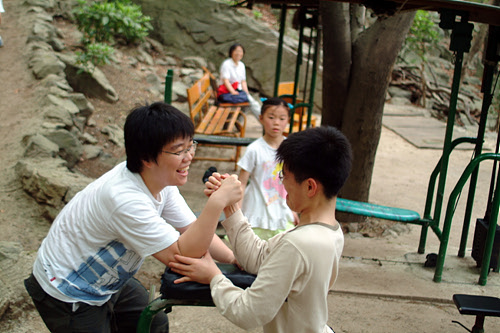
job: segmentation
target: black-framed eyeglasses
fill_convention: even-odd
[[[194,155],[197,147],[198,142],[197,141],[193,141],[193,143],[187,148],[178,152],[171,152],[162,150],[163,153],[165,153],[178,156],[185,155],[186,155],[189,153],[192,155]]]

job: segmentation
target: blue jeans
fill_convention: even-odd
[[[140,282],[134,278],[129,279],[119,292],[113,295],[109,301],[101,306],[93,306],[81,303],[76,311],[72,311],[73,305],[56,299],[47,294],[41,287],[32,273],[29,278],[24,281],[25,286],[46,326],[52,332],[59,332],[63,333],[78,332],[96,333],[125,332],[135,333],[138,321],[141,313],[148,304],[149,299],[148,292]],[[168,320],[167,316],[164,312],[160,312],[154,318],[151,327],[151,332],[168,332]]]

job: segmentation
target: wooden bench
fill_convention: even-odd
[[[190,116],[195,126],[195,136],[198,134],[208,136],[212,135],[219,136],[225,136],[237,138],[243,138],[245,134],[246,122],[246,115],[242,112],[240,107],[223,107],[210,104],[213,95],[213,91],[210,82],[210,72],[204,72],[206,73],[187,90],[187,97],[189,108]],[[236,170],[241,148],[240,146],[219,144],[214,144],[220,147],[235,149],[235,154],[229,158],[221,157],[210,157],[196,156],[195,159],[200,160],[225,161],[234,163]],[[200,141],[201,144],[206,144],[204,143]]]
[[[249,102],[237,103],[228,103],[220,102],[218,99],[218,95],[217,91],[218,89],[218,85],[217,81],[215,77],[206,67],[202,66],[202,68],[206,74],[208,74],[210,78],[210,83],[212,88],[212,92],[214,100],[214,104],[221,107],[249,107],[250,103]]]
[[[305,104],[302,99],[296,99],[293,112],[293,125],[292,132],[296,132],[304,130],[307,128],[307,119],[308,115],[307,110]],[[294,82],[280,82],[278,88],[278,96],[288,103],[293,103],[294,87],[295,87]],[[311,127],[316,127],[316,116],[311,114],[311,121],[310,123]],[[290,130],[290,126],[287,126],[284,132],[284,135],[287,136]]]

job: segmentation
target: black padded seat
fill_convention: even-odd
[[[491,316],[500,317],[500,298],[488,296],[477,295],[459,294],[453,295],[453,300],[457,308],[462,315],[475,315],[476,319],[475,324],[471,332],[474,333],[480,333],[484,332],[484,321],[486,316]]]

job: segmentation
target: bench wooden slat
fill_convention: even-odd
[[[217,134],[217,128],[220,127],[222,128],[222,126],[219,126],[219,122],[223,121],[224,109],[213,107],[214,112],[212,116],[206,129],[205,130],[205,134]]]
[[[235,132],[235,128],[238,120],[238,117],[240,113],[240,109],[238,108],[236,109],[235,109],[231,112],[230,117],[227,121],[227,126],[225,130],[225,131],[229,133],[233,133]]]
[[[207,128],[210,124],[210,122],[213,116],[217,110],[217,108],[213,107],[211,109],[210,107],[206,115],[201,120],[199,124],[196,128],[195,132],[197,133],[204,134],[211,134],[211,133],[207,131]]]

